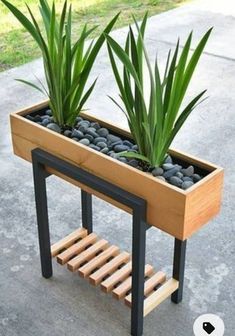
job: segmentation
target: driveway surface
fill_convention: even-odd
[[[197,1],[171,11],[152,17],[149,21],[146,37],[146,43],[153,59],[157,49],[161,63],[165,59],[168,49],[174,46],[179,35],[182,41],[193,28],[195,41],[210,27],[214,25],[214,30],[193,80],[189,95],[195,94],[207,87],[209,99],[199,106],[190,117],[175,141],[174,147],[225,167],[225,184],[222,211],[210,224],[206,226],[188,242],[185,282],[184,301],[177,306],[167,300],[145,318],[145,336],[193,336],[192,326],[194,321],[201,313],[217,313],[225,322],[226,336],[233,336],[235,331],[234,315],[235,311],[234,274],[235,257],[234,248],[235,190],[235,97],[234,93],[235,81],[235,50],[234,46],[235,26],[235,7],[233,1]],[[54,277],[47,281],[41,277],[40,269],[31,164],[13,156],[9,128],[9,113],[33,104],[43,99],[38,93],[13,80],[17,77],[35,81],[34,75],[43,78],[41,59],[0,74],[0,336],[77,336],[122,336],[129,335],[130,311],[125,306],[91,286],[76,275],[72,275],[64,268],[54,263]],[[53,243],[78,227],[81,223],[80,202],[80,193],[78,189],[54,177],[50,177],[48,183],[48,196],[50,221]],[[93,114],[110,121],[114,120],[121,126],[126,126],[125,118],[107,98],[107,94],[115,96],[117,90],[109,64],[106,49],[104,47],[96,63],[91,80],[99,74],[99,80],[88,106]],[[130,251],[131,245],[131,216],[95,198],[94,203],[94,225],[96,233],[125,250]],[[156,269],[165,270],[170,277],[172,270],[173,238],[155,229],[150,229],[147,235],[147,252],[146,261],[154,265]],[[124,41],[127,27],[112,33],[120,41]]]

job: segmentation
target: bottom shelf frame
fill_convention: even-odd
[[[80,228],[58,242],[51,246],[51,256],[55,258],[60,265],[67,265],[68,270],[74,273],[78,273],[82,278],[86,279],[93,285],[100,286],[101,290],[107,293],[112,293],[113,297],[119,300],[124,299],[125,304],[130,308],[132,307],[132,297],[131,293],[132,279],[132,266],[130,254],[124,251],[121,252],[117,246],[111,244],[105,240],[100,238],[94,233],[89,234],[85,228]],[[145,264],[144,307],[143,316],[147,315],[155,308],[174,293],[179,288],[179,282],[172,278],[166,280],[166,274],[161,271],[155,272],[151,265]]]

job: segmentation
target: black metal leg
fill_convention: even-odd
[[[141,336],[143,332],[143,319],[144,289],[145,267],[145,260],[146,238],[146,227],[145,223],[142,218],[143,218],[144,214],[139,211],[133,211],[133,228],[132,251],[132,300],[131,323],[131,336]]]
[[[179,281],[179,286],[178,290],[173,293],[171,297],[172,302],[176,303],[177,304],[181,302],[183,297],[184,274],[185,268],[185,264],[186,248],[187,240],[183,241],[176,239],[175,238],[174,255],[173,274],[173,278]]]
[[[92,195],[83,190],[81,190],[82,209],[82,224],[84,228],[86,228],[89,234],[93,231],[92,214]]]
[[[42,276],[46,278],[51,278],[52,274],[51,247],[50,242],[49,225],[48,216],[47,202],[46,185],[46,173],[43,165],[38,162],[33,155],[33,169],[34,181],[35,197],[37,217],[38,230],[39,240],[40,253],[41,263]]]

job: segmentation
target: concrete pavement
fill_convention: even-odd
[[[234,154],[235,132],[234,96],[235,76],[235,51],[234,47],[235,17],[233,1],[225,0],[222,6],[220,1],[201,0],[150,18],[145,40],[152,59],[158,49],[160,63],[164,61],[169,47],[173,46],[179,36],[184,40],[189,31],[194,30],[196,41],[209,27],[214,26],[214,31],[193,80],[189,94],[192,95],[208,87],[209,99],[198,107],[188,120],[174,143],[175,147],[225,167],[225,186],[222,213],[188,242],[184,300],[180,305],[176,306],[168,300],[145,318],[145,336],[188,336],[193,334],[192,328],[194,320],[201,314],[206,313],[218,314],[224,319],[227,336],[233,336],[235,328],[234,317],[235,296],[234,283],[234,267],[235,263],[234,244],[235,194],[235,158]],[[14,77],[35,80],[35,76],[43,78],[41,59],[0,74],[0,336],[47,336],[76,335],[123,336],[128,335],[130,318],[130,312],[124,305],[103,294],[75,275],[54,263],[54,277],[47,281],[41,277],[40,270],[31,165],[12,155],[8,118],[10,112],[38,102],[42,97],[36,92],[14,81]],[[56,241],[80,225],[80,193],[76,188],[52,176],[48,182],[48,196],[52,241]],[[106,95],[115,95],[117,91],[107,56],[106,48],[103,48],[92,74],[91,80],[99,74],[99,81],[88,105],[94,114],[108,120],[115,120],[121,127],[126,125],[125,118],[108,99]],[[97,233],[125,250],[130,251],[131,245],[131,220],[130,216],[95,198],[94,205],[94,226]],[[147,234],[147,262],[171,275],[173,238],[152,228]],[[125,40],[126,27],[112,33],[120,42]]]

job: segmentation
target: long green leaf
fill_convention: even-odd
[[[108,98],[122,111],[128,120],[129,121],[130,121],[129,116],[127,113],[116,100],[112,97],[108,95]]]
[[[195,69],[197,65],[202,53],[208,40],[213,29],[213,27],[211,27],[202,38],[195,50],[185,71],[184,78],[182,86],[182,91],[181,93],[183,97],[187,89],[189,83],[191,79]]]
[[[175,137],[178,132],[186,120],[193,110],[195,106],[207,90],[204,90],[199,94],[188,104],[180,115],[177,121],[176,122],[174,127],[172,131],[166,140],[166,141],[162,150],[162,154],[165,154]]]
[[[124,156],[130,158],[134,158],[139,159],[148,163],[150,163],[149,159],[143,155],[133,152],[121,152],[117,154],[120,156]]]
[[[121,78],[118,71],[117,67],[112,51],[112,50],[108,43],[107,48],[108,46],[108,51],[111,64],[116,81],[120,91],[122,97],[126,106],[127,110],[132,110],[133,102],[128,100],[124,87],[124,86],[122,83]]]
[[[159,69],[158,64],[157,58],[156,56],[155,65],[155,90],[154,94],[156,97],[156,128],[154,128],[153,145],[158,151],[159,145],[161,145],[163,131],[164,123],[163,98],[162,100],[163,93],[162,92],[162,87]]]
[[[124,66],[123,69],[123,82],[124,90],[121,91],[123,96],[124,91],[126,95],[126,99],[128,100],[130,107],[130,109],[133,109],[134,105],[134,99],[131,86],[131,79],[130,74]],[[117,68],[113,55],[111,47],[107,44],[109,55],[112,54],[110,58],[111,64],[112,65],[114,74],[118,72]],[[128,33],[126,40],[125,47],[125,51],[128,56],[129,56],[130,42],[130,33]],[[118,83],[122,82],[120,76],[115,76]],[[121,83],[121,85],[119,84],[119,91],[121,87],[122,90],[122,85]]]
[[[175,51],[171,62],[170,65],[169,71],[167,75],[167,82],[165,90],[163,108],[165,112],[165,114],[167,113],[170,99],[171,95],[172,88],[173,82],[177,59],[179,48],[179,39],[178,39]]]
[[[139,64],[139,75],[140,83],[143,84],[143,52],[142,43],[142,39],[144,39],[144,38],[146,27],[148,16],[148,12],[146,12],[142,21],[140,28],[140,32],[138,36],[137,43],[137,48]],[[140,35],[141,33],[142,38],[141,40]],[[133,19],[135,20],[135,18],[133,15]]]
[[[119,12],[110,22],[106,27],[103,32],[97,40],[94,45],[91,51],[84,67],[83,71],[81,75],[81,81],[78,89],[74,97],[73,102],[71,108],[73,109],[76,105],[78,100],[79,101],[80,100],[86,83],[91,70],[98,53],[103,44],[105,40],[105,34],[108,34],[111,30],[116,22],[120,14]]]
[[[126,68],[130,73],[134,79],[136,84],[141,92],[142,92],[142,88],[137,74],[135,69],[130,59],[123,49],[121,48],[117,42],[108,35],[106,33],[106,38],[110,46],[120,60],[124,65]]]
[[[78,107],[76,109],[72,115],[72,113],[68,116],[67,123],[69,126],[73,126],[74,122],[74,120],[79,114],[83,107],[83,106],[91,94],[94,88],[97,81],[97,77],[96,79],[84,95],[81,100]]]
[[[32,87],[40,92],[45,95],[45,94],[44,90],[39,87],[33,83],[25,80],[19,79],[14,79],[17,81]]]
[[[182,85],[182,79],[184,75],[185,68],[189,52],[191,44],[192,36],[192,32],[191,32],[184,46],[176,68],[175,73],[173,84],[170,101],[169,102],[169,106],[167,112],[167,119],[166,121],[168,130],[171,130],[171,128],[174,123],[176,116],[177,118],[178,111],[177,107],[179,106],[178,102],[183,100],[181,89]]]

